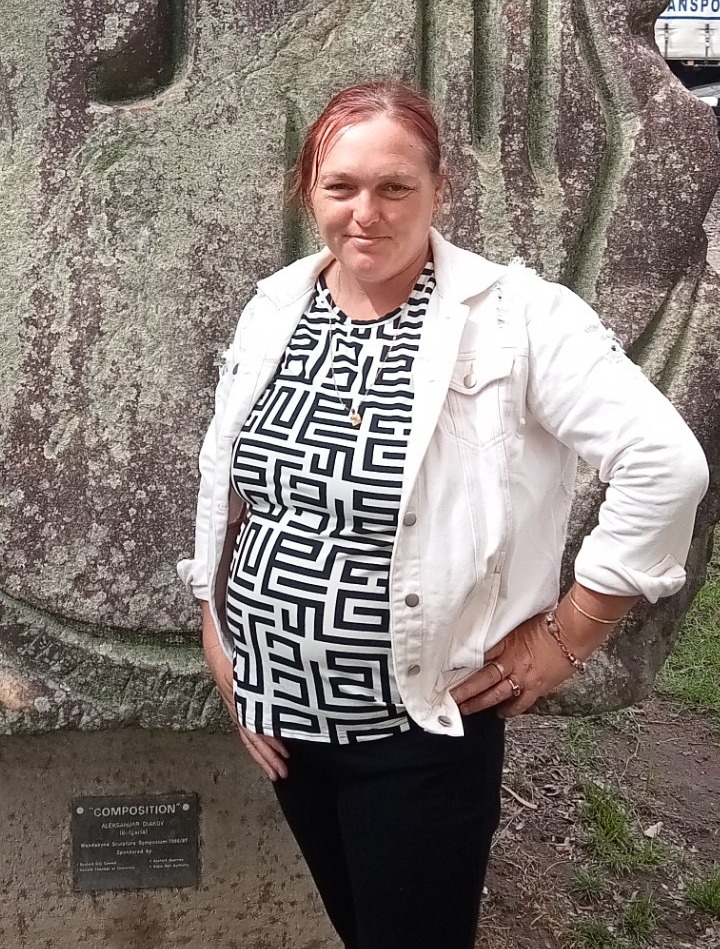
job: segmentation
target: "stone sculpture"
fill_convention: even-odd
[[[197,608],[176,581],[174,561],[191,548],[198,443],[211,410],[216,361],[256,280],[313,243],[307,223],[287,208],[282,187],[302,126],[333,90],[358,79],[389,75],[417,82],[435,98],[449,145],[453,200],[441,226],[454,241],[503,261],[517,255],[586,297],[694,428],[715,466],[718,443],[717,350],[720,282],[706,264],[702,221],[720,178],[717,135],[712,113],[674,80],[654,47],[653,24],[665,0],[233,0],[8,0],[0,10],[0,570],[0,731],[7,733],[139,723],[146,726],[202,729],[224,721],[199,653]],[[714,487],[701,508],[684,591],[654,607],[640,606],[591,669],[545,705],[571,713],[619,707],[646,695],[704,574],[719,495]],[[603,489],[592,474],[581,473],[567,559],[596,515]]]

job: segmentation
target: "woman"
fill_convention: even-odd
[[[580,298],[518,266],[502,267],[447,243],[430,225],[442,201],[446,174],[428,101],[403,84],[390,82],[358,85],[336,95],[309,130],[298,161],[294,196],[312,213],[326,248],[264,280],[241,317],[218,383],[215,416],[202,448],[195,560],[182,562],[180,574],[203,603],[203,640],[209,666],[247,749],[270,780],[346,949],[471,949],[492,835],[498,823],[504,719],[521,713],[582,666],[642,594],[652,602],[681,588],[696,506],[706,489],[707,469],[699,446],[674,409],[624,356],[616,342]],[[575,583],[558,605],[559,573],[577,454],[589,461],[609,485],[597,527],[585,540],[575,563]]]

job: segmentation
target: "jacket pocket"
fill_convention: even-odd
[[[511,348],[460,356],[455,363],[449,385],[447,399],[440,418],[440,424],[447,433],[474,447],[483,448],[504,437],[511,428],[513,416],[517,414],[511,389],[511,381],[515,355]]]

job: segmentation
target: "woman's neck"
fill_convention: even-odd
[[[406,267],[396,275],[379,283],[364,283],[346,270],[338,260],[333,260],[325,272],[326,280],[335,304],[354,321],[368,321],[377,319],[392,311],[407,301],[429,257],[429,246]]]

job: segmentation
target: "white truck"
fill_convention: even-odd
[[[720,121],[720,0],[672,0],[655,23],[655,37],[659,50],[673,72],[687,88],[713,108],[716,118]]]
[[[720,63],[720,0],[671,0],[668,6],[655,23],[655,39],[662,55],[667,61],[681,61],[688,67],[702,67]]]

